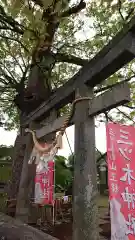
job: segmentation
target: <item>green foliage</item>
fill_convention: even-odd
[[[0,182],[4,182],[7,183],[11,178],[11,166],[5,166],[7,165],[3,166],[0,166]]]
[[[56,156],[55,159],[55,185],[56,187],[55,192],[59,192],[64,191],[67,189],[70,184],[72,180],[72,174],[70,170],[66,164],[66,158],[62,156]]]
[[[9,146],[9,147],[4,145],[0,145],[0,160],[2,160],[6,158],[10,159],[13,153],[13,146]]]
[[[11,178],[11,167],[12,163],[11,162],[11,158],[13,151],[13,146],[9,146],[9,147],[2,145],[0,145],[0,182],[2,182],[7,183]],[[9,162],[9,164],[6,164],[6,162]],[[5,165],[4,163],[5,161]]]
[[[0,3],[0,97],[0,116],[6,128],[11,129],[19,126],[19,114],[13,101],[15,96],[19,90],[20,83],[24,78],[24,87],[27,85],[29,72],[29,67],[33,51],[39,41],[43,41],[48,35],[48,22],[43,17],[43,12],[50,6],[52,6],[52,0],[7,0],[1,0]],[[59,0],[52,11],[58,16],[54,19],[60,23],[55,33],[52,44],[52,51],[70,55],[74,55],[83,58],[92,58],[96,55],[98,51],[102,49],[117,33],[131,18],[134,14],[134,3],[125,0],[121,1],[111,1],[107,0],[95,1],[97,0],[87,1],[87,8],[79,13],[62,18],[61,14],[71,6],[73,1]],[[67,81],[72,76],[77,72],[79,68],[76,64],[72,64],[67,62],[59,61],[59,63],[55,63],[53,68],[50,72],[49,79],[53,88],[57,88]],[[118,82],[134,75],[134,60],[109,78],[102,84],[95,88],[96,89]],[[134,107],[135,102],[135,85],[131,78],[130,84],[132,95],[132,100],[128,107]],[[129,113],[132,119],[135,115],[135,109],[130,108]],[[122,119],[121,114],[117,114],[118,119]],[[73,2],[77,5],[77,0]],[[63,110],[64,114],[67,110]]]
[[[73,177],[74,169],[74,156],[75,158],[74,154],[71,154],[68,158],[68,166],[72,174]]]

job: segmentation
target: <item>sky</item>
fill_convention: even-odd
[[[67,157],[72,153],[73,151],[74,152],[74,126],[69,127],[66,131],[67,135],[67,137],[66,136],[65,134],[63,137],[63,149],[61,150],[59,150],[59,154],[64,156]],[[106,129],[104,124],[101,124],[100,127],[96,128],[95,129],[96,142],[96,146],[98,149],[99,150],[103,153],[106,151]],[[68,141],[69,141],[70,145],[71,146],[69,147]],[[70,147],[72,149],[72,152],[71,152]],[[68,140],[67,142],[67,138],[68,138]]]
[[[63,149],[58,152],[58,154],[63,156],[68,157],[73,151],[74,153],[74,126],[68,127],[66,131],[67,135],[70,145],[70,147],[69,146],[69,145],[65,134],[63,137]],[[100,124],[100,127],[96,128],[95,127],[96,141],[96,146],[100,151],[104,153],[106,150],[106,135],[105,126],[104,124]],[[6,131],[2,128],[0,128],[0,145],[8,145],[6,146],[14,145],[14,140],[15,142],[17,132],[13,130],[11,131]]]

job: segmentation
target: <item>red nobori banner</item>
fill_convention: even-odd
[[[43,205],[53,205],[54,203],[54,162],[55,161],[51,160],[44,162],[43,160],[41,161],[40,161],[38,165],[37,165],[35,181],[35,203]],[[44,159],[45,161],[45,156]]]
[[[107,149],[108,171],[108,179],[110,202],[111,229],[111,240],[135,240],[135,128],[131,126],[120,125],[113,123],[108,123],[106,128],[107,136]]]

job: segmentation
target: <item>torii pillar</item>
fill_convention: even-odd
[[[85,85],[80,87],[77,91],[77,96],[78,94],[82,97],[89,97],[93,98],[92,100],[79,102],[76,104],[75,117],[75,154],[74,177],[74,182],[73,205],[73,240],[95,240],[99,239],[98,226],[98,219],[97,192],[97,176],[95,154],[95,127],[94,118],[97,114],[105,112],[113,108],[121,105],[130,101],[130,92],[128,84],[119,84],[110,90],[99,96],[94,98],[93,97],[92,89],[90,89]]]

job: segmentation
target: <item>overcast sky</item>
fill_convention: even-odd
[[[106,135],[105,126],[104,124],[100,124],[100,127],[96,128],[95,127],[96,135],[96,145],[98,149],[102,152],[105,152],[106,150]],[[0,128],[0,144],[7,145],[13,145],[16,137],[16,131],[6,131],[2,128]],[[71,151],[65,135],[63,137],[63,149],[59,151],[59,155],[64,155],[62,156],[68,157],[71,153]],[[71,126],[66,130],[67,136],[73,153],[74,149],[74,126]]]
[[[96,146],[98,149],[99,150],[104,153],[106,150],[106,132],[105,125],[103,124],[101,124],[101,126],[97,128],[95,128],[96,140]],[[59,154],[64,156],[67,157],[71,154],[71,151],[66,137],[64,134],[63,141],[63,149],[59,151]],[[69,142],[72,149],[72,153],[74,150],[74,126],[70,127],[66,130],[66,131]]]

